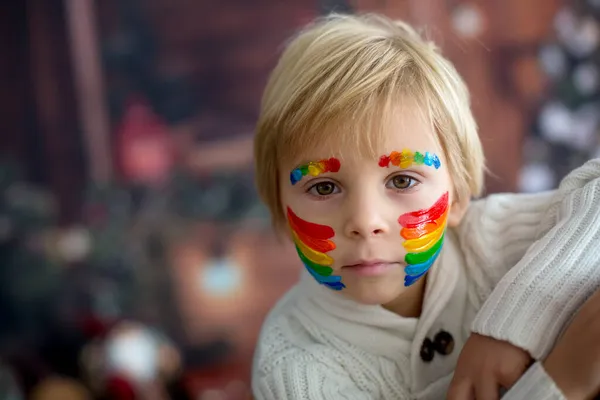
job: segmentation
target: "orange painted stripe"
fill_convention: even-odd
[[[294,228],[290,222],[290,226],[300,241],[304,243],[306,246],[316,251],[324,253],[335,249],[336,247],[333,241],[325,239],[326,240],[311,237],[300,231]]]
[[[401,235],[403,238],[408,240],[413,239],[417,239],[423,236],[433,232],[438,228],[444,224],[448,214],[448,208],[441,217],[432,222],[429,222],[424,225],[422,225],[412,228],[403,228],[401,231]]]

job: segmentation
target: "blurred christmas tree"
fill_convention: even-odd
[[[14,345],[34,348],[43,344],[50,334],[65,327],[77,330],[83,316],[92,314],[108,318],[119,318],[129,310],[128,305],[131,301],[133,278],[127,265],[132,265],[126,239],[133,215],[127,191],[114,189],[100,193],[91,192],[84,211],[85,217],[78,226],[57,226],[56,204],[53,196],[42,188],[34,186],[23,179],[16,165],[6,162],[0,162],[0,266],[0,349],[14,350]]]
[[[59,261],[47,256],[48,243],[53,239],[50,230],[56,222],[56,209],[52,197],[43,191],[23,181],[18,169],[13,163],[0,163],[0,238],[0,311],[0,339],[2,347],[9,346],[8,341],[35,341],[39,339],[50,318],[53,302],[47,301],[56,295],[59,288],[58,280],[61,270]]]
[[[166,185],[159,188],[137,184],[90,187],[79,226],[58,227],[53,197],[49,193],[24,181],[13,164],[0,163],[0,305],[0,355],[31,354],[39,363],[66,375],[77,376],[79,352],[89,338],[89,318],[109,324],[120,319],[138,320],[159,328],[181,345],[186,346],[171,286],[169,261],[167,255],[172,231],[182,232],[195,221],[213,221],[223,225],[223,236],[217,242],[217,246],[227,239],[229,230],[248,220],[265,222],[253,228],[260,229],[268,226],[265,210],[259,204],[250,176],[238,173],[217,173],[201,178],[177,170]],[[202,347],[185,350],[191,358],[185,363],[203,365],[228,354],[230,349],[227,343],[217,340]]]
[[[132,95],[140,95],[147,99],[154,110],[170,124],[174,124],[191,117],[198,112],[200,104],[200,94],[191,83],[193,79],[185,73],[162,68],[158,52],[157,37],[146,17],[140,0],[122,0],[113,3],[116,7],[114,16],[117,20],[117,29],[105,36],[102,44],[108,88],[111,116],[118,121],[125,112],[128,101]]]
[[[591,158],[600,157],[600,0],[573,0],[558,12],[554,20],[555,34],[554,41],[547,44],[540,51],[539,60],[543,69],[550,80],[550,94],[541,106],[533,127],[531,136],[526,142],[523,154],[524,166],[521,173],[520,190],[534,192],[553,188],[569,172]]]

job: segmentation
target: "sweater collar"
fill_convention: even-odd
[[[458,276],[457,266],[455,261],[458,248],[454,234],[449,234],[439,258],[430,270],[426,288],[422,314],[420,318],[408,318],[399,316],[378,305],[364,305],[319,284],[304,270],[299,284],[300,298],[298,303],[303,313],[330,333],[374,355],[395,358],[399,353],[408,354],[411,350],[411,345],[417,334],[417,330],[422,331],[436,318],[448,302],[455,288]]]

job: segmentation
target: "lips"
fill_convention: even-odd
[[[372,260],[358,260],[354,262],[348,264],[344,266],[344,268],[359,267],[366,267],[381,264],[391,263],[391,262],[384,260],[378,259],[374,259]]]
[[[391,262],[383,260],[362,260],[342,267],[342,269],[350,273],[356,274],[362,276],[375,276],[384,274],[392,269],[400,266],[400,264],[395,262]]]

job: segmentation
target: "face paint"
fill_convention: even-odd
[[[431,166],[436,169],[440,169],[441,163],[437,155],[429,152],[423,154],[419,152],[413,152],[405,148],[402,152],[393,151],[388,155],[382,155],[379,161],[379,166],[388,168],[390,163],[403,169],[409,168],[412,164]]]
[[[333,157],[327,160],[323,160],[316,162],[310,162],[306,164],[299,166],[290,172],[290,180],[292,185],[294,185],[302,179],[306,175],[316,176],[323,173],[330,172],[338,172],[340,168],[340,161]]]
[[[333,270],[330,266],[333,264],[334,260],[326,253],[336,248],[335,244],[330,240],[335,234],[332,228],[327,226],[311,223],[303,220],[294,214],[292,210],[288,207],[287,214],[289,224],[298,255],[310,274],[320,283],[334,290],[340,290],[345,288],[340,276],[332,275]]]
[[[408,252],[404,259],[407,264],[405,268],[405,286],[410,286],[428,271],[439,255],[442,249],[445,232],[446,222],[449,209],[449,195],[447,191],[431,208],[404,214],[398,220],[402,226],[401,235],[406,241],[402,244]]]

